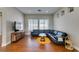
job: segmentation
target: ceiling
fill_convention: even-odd
[[[52,14],[56,12],[56,11],[60,9],[60,7],[17,7],[18,11],[19,10],[25,14]]]

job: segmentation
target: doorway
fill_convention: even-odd
[[[0,12],[0,47],[2,43],[2,12]]]

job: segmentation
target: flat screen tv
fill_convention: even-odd
[[[21,27],[21,23],[19,22],[14,21],[13,28],[15,32],[18,31],[20,31]]]

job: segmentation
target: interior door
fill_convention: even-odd
[[[2,14],[0,14],[0,45],[1,47],[2,39]]]

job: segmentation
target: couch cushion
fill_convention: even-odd
[[[55,31],[53,30],[49,30],[49,33],[53,33]]]
[[[58,37],[58,41],[61,42],[63,42],[63,38],[62,37]]]
[[[39,30],[39,33],[44,33],[44,30]]]
[[[60,37],[64,34],[61,32],[57,32],[56,36],[59,37]]]
[[[49,30],[46,30],[43,32],[48,33],[49,33]]]
[[[37,32],[38,34],[39,30],[33,30],[33,32]]]
[[[56,31],[53,32],[55,36],[57,33],[57,31]]]

